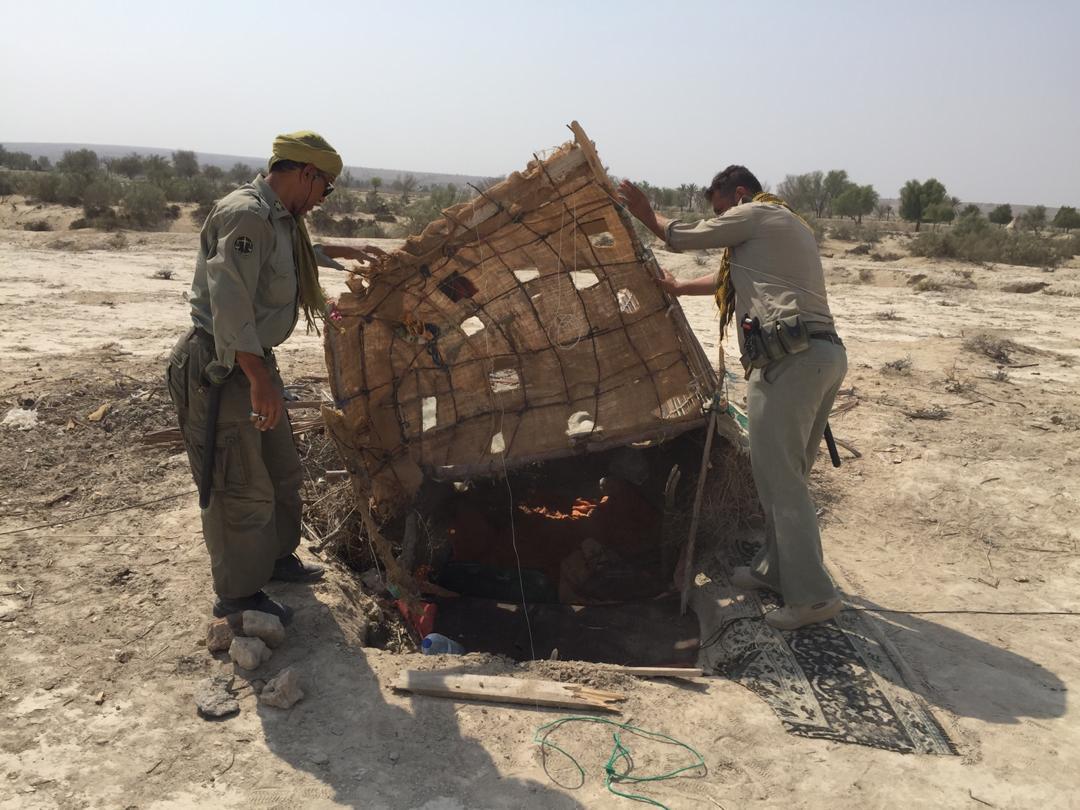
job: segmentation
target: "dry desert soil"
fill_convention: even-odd
[[[516,665],[487,655],[440,661],[372,646],[371,599],[340,562],[315,587],[285,586],[274,591],[298,608],[286,642],[254,676],[236,677],[240,715],[214,723],[199,718],[191,696],[198,682],[232,666],[204,648],[212,589],[191,476],[182,455],[138,444],[143,434],[173,424],[161,376],[166,353],[188,322],[186,299],[198,241],[195,233],[28,232],[0,230],[0,419],[14,409],[34,412],[34,426],[0,428],[0,808],[362,807],[436,810],[632,806],[605,790],[602,768],[613,741],[603,728],[568,729],[563,741],[587,769],[585,784],[565,762],[545,762],[532,741],[536,728],[564,712],[408,696],[390,688],[402,668],[435,666],[586,681],[627,693],[623,720],[677,737],[703,752],[709,772],[636,788],[672,808],[1080,807],[1080,718],[1069,697],[1080,681],[1080,571],[1077,538],[1080,468],[1080,263],[1048,271],[911,259],[899,234],[881,248],[901,257],[887,262],[847,252],[854,244],[829,240],[822,247],[833,310],[849,351],[850,370],[832,428],[861,458],[844,449],[841,469],[820,462],[814,473],[827,559],[851,605],[911,612],[870,614],[908,663],[914,683],[957,746],[958,756],[908,755],[786,734],[773,712],[749,690],[717,676],[687,686],[605,673],[571,661]],[[278,353],[284,377],[318,388],[326,373],[319,338],[299,331]],[[287,665],[300,672],[306,697],[288,711],[261,705],[254,688]],[[717,323],[710,299],[683,299],[689,319],[711,356],[716,353]],[[681,276],[705,271],[696,257],[657,252],[661,263]],[[1004,291],[1004,284],[1025,280],[1049,285],[1030,295]],[[993,359],[971,342],[980,335],[1006,354]],[[916,273],[938,282],[919,292],[910,284]]]

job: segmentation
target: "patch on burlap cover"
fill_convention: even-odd
[[[324,419],[348,466],[383,510],[394,512],[415,493],[425,475],[450,480],[497,473],[529,463],[674,435],[703,424],[702,406],[716,387],[716,376],[676,302],[659,287],[656,262],[639,241],[591,144],[575,121],[575,140],[450,209],[365,278],[352,277],[349,292],[338,299],[326,337],[326,358],[336,407],[324,409]]]

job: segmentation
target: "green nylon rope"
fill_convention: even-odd
[[[613,732],[614,747],[605,765],[605,787],[614,795],[668,810],[665,805],[646,796],[617,790],[614,785],[618,783],[641,783],[663,781],[688,771],[706,767],[703,756],[690,746],[667,735],[607,719],[587,716],[568,716],[540,726],[534,734],[533,742],[539,745],[542,750],[553,749],[568,759],[578,771],[583,784],[586,777],[585,770],[575,758],[562,748],[548,740],[548,736],[566,723],[581,722],[612,726],[655,741],[660,741],[675,745],[690,752],[697,759],[693,763],[663,774],[648,776],[632,776],[633,762],[630,750],[623,744],[619,732]],[[625,771],[616,771],[616,763],[625,763]]]

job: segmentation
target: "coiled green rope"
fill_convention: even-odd
[[[544,752],[548,749],[557,751],[569,760],[578,771],[583,785],[586,777],[585,770],[575,758],[556,744],[549,741],[548,737],[566,723],[579,722],[613,726],[651,740],[672,744],[686,750],[696,758],[695,762],[663,774],[647,776],[632,776],[633,762],[630,750],[624,745],[618,731],[613,732],[614,747],[605,765],[605,787],[614,795],[668,810],[665,805],[646,796],[617,790],[615,785],[621,783],[643,783],[667,780],[688,771],[706,768],[702,755],[690,746],[662,733],[649,731],[627,724],[607,719],[587,716],[568,716],[540,726],[534,734],[533,742],[539,745]],[[619,771],[616,767],[619,762],[625,763],[625,770]]]

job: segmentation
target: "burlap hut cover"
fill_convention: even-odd
[[[336,305],[335,326],[326,330],[326,356],[335,408],[324,408],[324,419],[349,469],[381,511],[394,512],[413,496],[426,476],[449,480],[496,474],[534,462],[675,435],[703,424],[702,404],[715,390],[716,376],[675,300],[660,289],[656,262],[637,237],[591,144],[575,121],[575,139],[458,206],[409,240],[366,280],[354,276]]]

